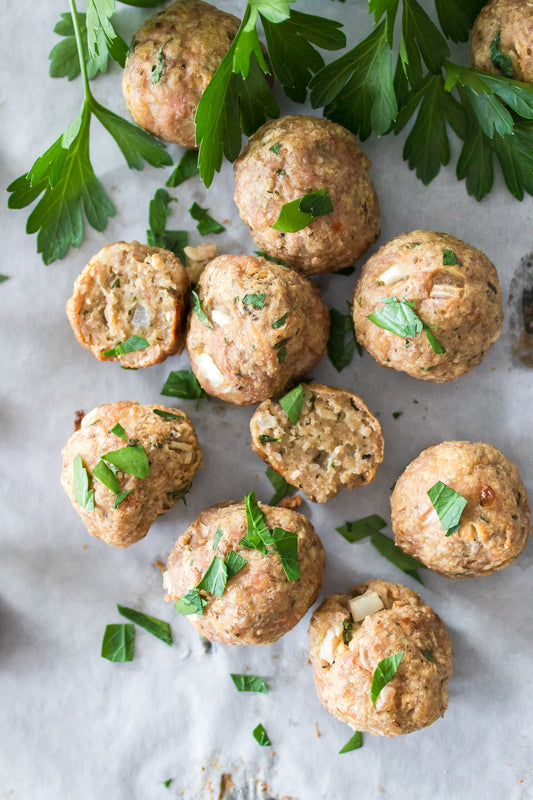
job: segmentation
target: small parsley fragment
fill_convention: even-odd
[[[196,291],[193,289],[191,293],[192,297],[192,307],[197,316],[200,321],[205,327],[210,329],[214,329],[213,324],[204,310],[200,299]]]
[[[160,188],[156,190],[153,198],[149,201],[149,224],[151,231],[155,234],[159,234],[165,232],[167,218],[171,212],[170,205],[171,202],[176,202],[176,198],[174,198],[164,189]]]
[[[300,416],[303,406],[305,398],[304,391],[301,383],[279,400],[281,406],[292,424],[296,425]]]
[[[133,660],[135,639],[135,628],[133,624],[129,623],[107,624],[104,634],[101,651],[101,656],[112,662],[129,662]]]
[[[168,645],[172,647],[173,641],[169,623],[130,608],[117,604],[117,608],[120,614],[131,622],[136,624],[144,629]]]
[[[5,276],[7,275],[0,274],[0,283],[1,283],[9,279],[10,276]]]
[[[240,692],[246,692],[263,693],[267,694],[269,692],[268,687],[264,679],[258,676],[243,674],[236,674],[230,673],[230,676],[236,688]]]
[[[161,391],[161,395],[190,400],[199,400],[208,396],[197,380],[191,368],[187,370],[174,371],[170,373]]]
[[[214,537],[212,548],[214,552],[215,551],[220,541],[220,540],[224,534],[223,530],[219,527],[218,527]]]
[[[342,630],[343,642],[345,645],[349,645],[352,636],[353,622],[353,618],[350,612],[350,618],[344,621],[342,626]]]
[[[120,356],[141,350],[150,346],[148,342],[143,336],[133,335],[126,340],[127,341],[117,343],[114,347],[108,350],[103,350],[102,353],[104,356],[113,357]]]
[[[386,658],[380,661],[374,671],[371,687],[371,698],[374,708],[379,695],[384,687],[392,680],[396,673],[404,654],[404,650]]]
[[[275,548],[280,558],[281,564],[286,576],[289,581],[299,579],[301,574],[298,557],[298,534],[281,528],[276,527],[272,530],[272,534]]]
[[[446,536],[450,536],[458,530],[460,526],[460,519],[463,511],[467,504],[467,500],[461,495],[443,482],[437,481],[427,492],[427,493],[436,512]]]
[[[336,529],[348,542],[352,543],[360,540],[370,535],[377,530],[379,530],[387,525],[386,521],[379,516],[374,514],[352,522],[346,522],[345,525],[341,526]]]
[[[279,365],[282,365],[285,361],[287,354],[287,349],[285,345],[278,350],[277,355]]]
[[[278,442],[282,440],[278,437],[276,437],[268,435],[260,435],[258,438],[259,442],[264,444],[265,443],[266,443]],[[274,503],[269,503],[272,504]]]
[[[422,654],[426,659],[428,661],[431,663],[435,663],[435,662],[432,650],[429,648],[422,651]]]
[[[155,193],[149,204],[149,223],[150,227],[146,232],[146,240],[148,245],[152,247],[160,247],[170,251],[179,258],[184,264],[186,260],[184,249],[188,241],[188,234],[186,231],[174,230],[166,230],[166,224],[167,218],[170,213],[170,203],[177,201],[165,189],[159,188]]]
[[[117,277],[111,286],[112,289],[116,288],[120,288],[120,279]]]
[[[125,439],[129,438],[128,437],[123,427],[120,423],[117,422],[110,430],[109,433],[113,434],[120,438]]]
[[[228,580],[238,573],[248,562],[235,551],[230,551],[224,560],[214,555],[208,568],[200,580],[193,589],[189,590],[175,602],[175,610],[182,615],[198,614],[203,615],[203,610],[209,601],[198,592],[202,590],[215,595],[220,598],[223,594]],[[223,534],[219,527],[215,535],[218,539],[217,544]]]
[[[265,293],[256,293],[254,294],[246,294],[242,299],[242,304],[246,306],[252,306],[258,309],[263,309],[265,305]]]
[[[151,81],[153,85],[159,84],[163,76],[166,64],[163,52],[165,47],[172,39],[169,39],[159,47],[155,54],[155,62],[151,68]]]
[[[269,502],[269,505],[273,506],[280,502],[283,498],[292,494],[298,489],[286,481],[286,479],[269,466],[266,470],[266,476],[274,488],[275,492]],[[280,441],[272,437],[269,437],[269,441]]]
[[[287,268],[291,269],[289,264],[279,259],[274,257],[267,253],[263,251],[254,251],[257,256],[271,262]]]
[[[173,419],[182,419],[184,418],[182,414],[176,414],[172,413],[162,410],[153,408],[153,413],[160,417],[165,421],[169,421]]]
[[[443,247],[443,266],[454,266],[459,264],[456,254],[451,250]]]
[[[327,193],[327,186],[322,189],[308,194],[282,205],[277,221],[269,227],[281,232],[296,232],[308,226],[315,218],[333,213],[333,205],[330,198]]]
[[[121,503],[129,496],[133,490],[125,490],[127,491],[120,492],[115,495],[114,507],[115,511]]]
[[[103,455],[102,459],[114,465],[123,471],[134,476],[142,479],[147,477],[150,473],[150,465],[143,445],[133,445],[121,449],[110,451]]]
[[[54,78],[66,77],[70,81],[74,80],[80,73],[80,63],[75,33],[71,13],[65,12],[60,15],[60,19],[54,27],[53,31],[64,38],[53,47],[49,54],[50,64],[49,75]],[[77,16],[83,52],[86,65],[88,79],[92,80],[98,72],[107,73],[109,55],[104,38],[99,31],[98,52],[90,57],[87,50],[87,32],[86,17],[84,13],[78,12]]]
[[[206,572],[196,586],[197,590],[203,590],[215,595],[220,598],[224,591],[228,578],[227,568],[223,560],[216,556],[214,556]]]
[[[195,201],[189,210],[189,212],[192,218],[198,222],[197,227],[198,232],[203,236],[211,233],[218,234],[225,231],[225,227],[211,217],[208,213],[207,209],[203,209]]]
[[[399,301],[395,296],[382,298],[383,307],[368,315],[368,319],[378,326],[402,338],[415,336],[424,331],[433,350],[437,354],[443,354],[447,352],[431,331],[432,326],[422,322],[414,310],[415,306],[414,301],[407,301],[404,297]]]
[[[271,326],[273,329],[277,329],[284,325],[290,312],[286,312],[286,313],[272,323]]]
[[[100,460],[93,469],[93,476],[99,480],[116,495],[121,492],[121,486],[119,481],[111,469],[107,466],[103,460]]]
[[[89,473],[83,463],[82,457],[78,454],[74,457],[73,464],[74,497],[77,503],[84,508],[90,510],[94,510],[94,490],[90,485]]]
[[[395,420],[400,418],[402,416],[403,412],[401,411],[395,411],[397,412],[393,412],[392,415]]]
[[[198,150],[186,150],[176,167],[167,181],[166,186],[170,188],[175,188],[199,173],[198,166]]]
[[[298,558],[298,534],[275,527],[271,532],[266,523],[266,515],[259,507],[256,499],[255,492],[251,492],[245,499],[247,530],[247,536],[240,540],[239,544],[250,549],[255,549],[268,557],[272,552],[276,552],[279,556],[282,567],[288,580],[297,580],[300,576],[300,570]]]
[[[226,557],[224,562],[227,569],[228,580],[235,576],[248,562],[238,553],[232,550],[227,553]]]
[[[169,778],[164,781],[163,784],[165,788],[169,788],[173,780],[173,778]]]
[[[253,731],[253,736],[260,746],[271,746],[271,742],[269,738],[263,725],[260,722]]]
[[[363,746],[363,742],[362,733],[359,731],[355,731],[353,735],[343,747],[339,750],[339,754],[343,754],[349,752],[359,749]]]
[[[275,155],[279,155],[280,142],[279,141],[277,142],[269,148],[269,151],[273,152]]]
[[[200,595],[197,589],[190,589],[176,601],[174,605],[175,610],[182,615],[187,615],[196,614],[203,615],[203,610],[209,601]]]
[[[173,499],[177,502],[183,499],[184,505],[187,505],[186,496],[189,492],[192,486],[192,483],[189,484],[182,488],[171,491],[167,493]]]
[[[490,42],[490,55],[493,66],[503,74],[506,78],[513,79],[514,75],[512,61],[509,55],[502,53],[501,48],[501,31],[498,31],[497,36]]]
[[[331,307],[330,312],[330,323],[329,336],[327,346],[327,351],[329,359],[337,371],[341,372],[351,361],[356,347],[360,357],[363,353],[361,345],[357,342],[352,315],[351,313],[343,314]]]

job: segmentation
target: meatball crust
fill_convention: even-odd
[[[481,251],[448,234],[418,230],[395,237],[368,260],[355,287],[353,303],[353,316],[357,339],[380,365],[405,372],[414,377],[435,382],[451,381],[470,371],[482,361],[490,346],[500,335],[503,319],[500,285],[495,267]],[[414,303],[414,311],[422,322],[430,328],[446,353],[435,352],[425,331],[413,336],[400,336],[378,326],[367,317],[385,307],[383,299],[390,297]]]
[[[135,402],[123,401],[99,406],[84,417],[79,428],[69,439],[62,453],[63,463],[61,482],[67,494],[90,534],[116,547],[127,547],[143,538],[157,517],[168,510],[186,494],[196,473],[202,464],[202,455],[193,424],[183,410],[157,405],[141,405]],[[122,492],[130,492],[115,509],[115,494],[93,475],[94,468],[103,456],[111,451],[140,444],[146,453],[150,467],[149,476],[141,479],[119,469],[116,475]],[[75,456],[80,454],[84,467],[88,470],[94,493],[94,511],[79,505],[75,498],[73,464]],[[126,438],[113,434],[110,430],[118,423],[124,428]],[[173,418],[163,419],[165,414],[171,414]],[[163,416],[153,412],[162,412]]]
[[[457,441],[438,444],[423,451],[405,470],[396,483],[391,496],[392,525],[397,545],[435,571],[449,578],[484,576],[505,567],[516,559],[526,543],[530,528],[530,511],[526,492],[516,465],[490,444]],[[461,515],[459,529],[448,537],[426,492],[440,480],[464,497],[468,502]]]
[[[201,276],[197,289],[201,306],[200,314],[190,313],[187,347],[193,371],[204,390],[210,394],[238,405],[249,405],[283,393],[288,385],[295,382],[316,366],[325,354],[329,332],[329,311],[321,299],[319,288],[310,280],[285,267],[255,257],[243,255],[227,255],[218,257],[208,264]],[[200,319],[203,311],[208,317]]]
[[[142,128],[163,139],[190,148],[196,148],[194,117],[201,97],[227,52],[238,30],[240,22],[238,18],[200,0],[177,0],[148,19],[135,34],[133,45],[128,55],[123,75],[123,92],[126,105],[134,119]]]
[[[119,361],[122,366],[133,368],[145,367],[165,360],[168,356],[182,351],[190,282],[181,261],[170,251],[133,242],[129,243],[120,241],[105,247],[95,255],[75,281],[73,293],[66,306],[68,318],[78,342],[100,360]],[[103,354],[134,335],[145,338],[150,346],[132,352],[114,356],[107,356]]]
[[[482,9],[473,26],[471,44],[471,60],[474,67],[483,71],[514,78],[519,81],[533,83],[533,5],[523,0],[491,0]]]
[[[337,495],[341,488],[353,489],[371,482],[383,457],[384,443],[380,424],[360,398],[348,390],[312,383],[303,386],[304,403],[296,425],[292,424],[280,404],[272,400],[266,400],[258,407],[251,420],[252,447],[259,456],[290,483],[303,491],[309,499],[315,502],[324,502]]]
[[[301,272],[310,274],[336,271],[353,263],[377,238],[380,230],[379,207],[376,191],[369,177],[371,162],[359,149],[356,137],[343,127],[327,119],[308,116],[290,116],[266,122],[250,139],[235,164],[235,200],[242,219],[249,226],[252,237],[263,251],[286,262]],[[325,187],[333,205],[333,213],[314,218],[308,226],[295,233],[278,232],[271,227],[278,218],[282,205]]]
[[[177,541],[169,557],[164,580],[168,600],[176,601],[199,582],[209,566],[214,554],[223,560],[232,549],[248,562],[238,573],[229,579],[221,598],[207,592],[201,591],[208,600],[203,616],[197,614],[186,616],[190,623],[207,639],[226,644],[268,644],[276,641],[298,623],[318,597],[323,581],[325,566],[325,554],[323,546],[312,525],[303,515],[288,509],[259,504],[260,509],[266,514],[266,523],[270,529],[278,527],[298,534],[298,556],[301,575],[299,579],[288,581],[277,553],[263,554],[257,550],[247,548],[238,544],[247,532],[245,502],[216,505],[202,512]],[[215,535],[219,528],[223,533],[213,550]]]
[[[452,645],[445,626],[430,606],[426,605],[419,595],[404,586],[379,580],[356,585],[348,594],[331,594],[313,614],[310,626],[310,657],[318,697],[326,710],[355,729],[389,737],[412,732],[428,726],[444,714],[448,704],[447,682],[452,672]],[[404,653],[394,678],[381,690],[374,708],[371,698],[371,686],[374,672],[380,661],[399,652]],[[350,599],[365,594],[375,602],[378,609],[358,621],[351,622]]]

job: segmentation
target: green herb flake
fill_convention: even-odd
[[[269,505],[273,506],[280,502],[283,498],[292,494],[298,489],[294,486],[288,483],[285,478],[269,466],[266,470],[266,476],[274,488],[275,492],[269,502]],[[269,441],[280,441],[270,437]]]
[[[422,651],[422,654],[426,660],[430,662],[431,663],[435,663],[435,662],[432,650],[429,648]]]
[[[493,66],[503,74],[506,78],[513,79],[514,75],[513,70],[513,65],[510,56],[501,52],[501,31],[498,31],[497,36],[490,42],[490,55]]]
[[[219,527],[218,527],[214,537],[212,548],[214,552],[215,551],[220,541],[220,540],[224,534],[223,530]]]
[[[269,151],[273,152],[274,154],[279,155],[280,142],[277,142],[269,148]]]
[[[399,301],[395,296],[382,298],[383,307],[370,314],[367,318],[378,326],[402,338],[413,337],[424,331],[434,352],[439,355],[447,352],[431,331],[431,326],[421,321],[414,309],[416,304],[403,298]]]
[[[164,230],[157,233],[151,230],[146,230],[146,236],[147,244],[153,247],[159,247],[172,252],[184,265],[186,261],[186,257],[184,249],[187,245],[188,241],[188,235],[187,231],[173,230]]]
[[[157,85],[161,81],[165,68],[165,59],[163,53],[164,47],[173,39],[169,39],[161,45],[158,49],[155,54],[155,62],[151,68],[151,81],[153,85]]]
[[[189,210],[189,212],[192,218],[198,222],[197,227],[198,232],[203,236],[207,235],[211,233],[218,234],[225,231],[225,227],[211,217],[208,213],[207,209],[203,209],[195,201]]]
[[[208,396],[203,389],[196,378],[190,367],[188,370],[173,371],[169,375],[161,391],[161,395],[190,400],[199,400]]]
[[[467,504],[467,500],[461,495],[443,482],[437,481],[427,492],[430,500],[439,518],[442,528],[445,532],[445,536],[450,536],[458,530],[460,526],[460,519],[463,511]]]
[[[291,269],[291,266],[286,262],[274,257],[267,253],[263,251],[254,251],[255,255],[268,261],[275,264],[286,267],[286,268]]]
[[[114,505],[114,509],[116,510],[121,503],[129,496],[133,490],[128,490],[117,493],[115,496]]]
[[[263,725],[260,722],[253,731],[253,736],[260,746],[271,746],[271,742],[269,738]]]
[[[260,435],[258,438],[259,442],[263,444],[266,443],[278,442],[282,440],[278,437],[276,437],[268,435]]]
[[[271,324],[272,329],[277,329],[284,325],[290,312],[286,312],[285,314],[276,320]]]
[[[342,629],[343,643],[348,646],[352,638],[353,620],[351,613],[350,614],[349,619],[343,621]]]
[[[282,205],[278,218],[270,227],[277,231],[290,233],[299,231],[308,226],[315,218],[329,214],[333,212],[333,206],[326,187],[322,189],[308,194]]]
[[[265,305],[265,293],[257,293],[255,294],[246,294],[242,299],[242,304],[246,306],[250,305],[258,309],[263,309]]]
[[[246,536],[240,540],[239,544],[250,549],[256,549],[266,555],[266,546],[273,544],[272,536],[266,524],[266,515],[259,507],[256,497],[255,492],[251,492],[249,495],[245,496],[245,508],[247,528],[247,532]]]
[[[196,614],[203,615],[204,613],[203,609],[208,604],[208,600],[200,595],[197,589],[192,589],[188,591],[177,600],[174,605],[175,610],[182,615],[187,615]]]
[[[228,580],[235,576],[235,575],[249,562],[238,553],[234,551],[229,551],[226,556],[224,562],[227,569]]]
[[[112,662],[129,662],[133,660],[135,639],[135,626],[129,623],[121,624],[111,624],[106,626],[102,643],[101,656]]]
[[[177,502],[183,499],[184,505],[187,505],[186,500],[186,496],[192,487],[192,483],[190,483],[184,487],[166,493],[171,497]]]
[[[285,361],[287,354],[287,348],[284,346],[278,350],[277,355],[279,365],[282,365]]]
[[[330,326],[327,347],[328,356],[335,369],[340,372],[351,363],[355,348],[357,348],[359,355],[362,356],[363,352],[361,345],[357,341],[354,326],[352,314],[343,314],[332,307],[330,310]]]
[[[449,249],[443,248],[442,253],[443,251],[443,266],[454,266],[459,264],[459,262],[456,255],[453,251]]]
[[[116,450],[110,451],[102,456],[102,459],[114,465],[123,471],[134,476],[142,479],[147,477],[150,473],[150,465],[143,445],[134,445]]]
[[[147,340],[141,336],[133,335],[126,340],[127,341],[117,343],[114,347],[108,350],[103,350],[102,353],[105,356],[112,357],[121,356],[144,349],[150,346]]]
[[[353,543],[371,535],[373,532],[378,531],[382,528],[386,527],[387,523],[379,516],[375,514],[350,522],[346,522],[345,525],[341,526],[336,529],[348,542]]]
[[[118,604],[117,608],[120,614],[131,622],[141,627],[171,647],[173,642],[170,625],[166,622],[133,609]]]
[[[116,288],[120,288],[120,279],[117,277],[111,286],[112,289]]]
[[[120,423],[116,423],[110,430],[109,433],[113,434],[120,438],[125,439],[129,438],[128,437],[123,427]]]
[[[297,533],[288,531],[277,527],[273,527],[272,534],[276,550],[279,555],[282,567],[286,576],[289,581],[300,579],[300,568],[298,558],[298,537]]]
[[[302,384],[301,383],[279,400],[281,406],[292,424],[296,425],[300,416],[304,404],[305,396]]]
[[[74,457],[73,464],[74,497],[76,501],[80,506],[89,510],[94,510],[94,490],[90,485],[89,473],[83,463],[82,457],[78,454]]]
[[[286,174],[286,170],[282,169],[278,169],[276,173],[276,174],[280,176],[284,176]]]
[[[192,297],[192,307],[197,316],[200,321],[206,328],[210,329],[214,329],[213,324],[204,310],[200,299],[196,291],[193,289],[191,293]]]
[[[169,788],[173,780],[173,778],[169,778],[163,782],[163,784],[165,788]]]
[[[199,174],[198,163],[198,150],[186,150],[176,167],[167,181],[166,186],[170,188],[175,188],[191,178]]]
[[[121,492],[121,486],[119,481],[111,469],[107,466],[103,460],[100,460],[93,469],[93,475],[99,480],[116,495]]]
[[[374,671],[370,693],[374,708],[379,695],[385,686],[392,680],[396,673],[404,654],[404,650],[380,661]]]
[[[214,556],[208,568],[201,579],[196,586],[196,590],[203,590],[215,595],[220,598],[224,591],[228,578],[228,572],[224,561],[216,556]]]
[[[403,412],[401,411],[395,411],[397,412],[393,412],[392,415],[395,420],[400,418],[402,416]]]
[[[0,283],[1,283],[8,280],[10,276],[7,276],[3,274],[0,274]]]
[[[342,748],[339,752],[339,754],[343,754],[349,752],[359,749],[363,746],[363,739],[361,731],[355,731],[352,737],[348,741]]]
[[[251,692],[268,694],[269,690],[267,685],[264,679],[258,676],[243,674],[236,674],[230,673],[230,676],[236,688],[240,692]]]
[[[185,417],[181,414],[176,414],[172,413],[159,409],[154,408],[152,412],[161,418],[166,421],[169,421],[175,419],[182,419]]]

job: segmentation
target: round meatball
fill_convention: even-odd
[[[477,69],[525,82],[533,83],[533,5],[523,0],[491,0],[482,9],[473,26],[471,44],[471,53],[472,65]]]
[[[452,672],[452,645],[445,626],[430,606],[426,605],[419,595],[404,586],[379,580],[356,585],[348,594],[331,594],[313,614],[310,626],[310,655],[317,694],[326,710],[355,729],[389,737],[412,732],[428,726],[444,714],[448,704],[447,682]],[[403,654],[395,675],[380,691],[374,705],[371,694],[374,673],[381,661],[397,654]]]
[[[62,485],[90,534],[116,547],[127,547],[143,538],[156,518],[185,496],[202,462],[202,455],[193,424],[183,411],[159,405],[141,405],[135,402],[123,401],[98,407],[84,417],[79,428],[69,439],[63,451]]]
[[[311,501],[324,502],[337,495],[341,488],[353,489],[371,482],[383,457],[384,447],[381,426],[360,398],[348,390],[312,383],[302,386],[303,405],[297,421],[293,424],[278,401],[266,400],[258,407],[251,420],[252,446],[256,453],[291,484],[302,490]]]
[[[329,313],[320,296],[319,288],[310,280],[285,267],[251,256],[226,255],[218,257],[208,264],[201,276],[194,311],[190,313],[187,346],[193,371],[204,390],[210,394],[238,405],[249,405],[283,393],[288,384],[294,383],[317,365],[325,354],[329,332]]]
[[[490,444],[458,441],[438,444],[423,451],[405,470],[398,480],[391,496],[392,524],[397,545],[432,569],[449,578],[484,576],[505,567],[516,559],[526,543],[530,528],[530,512],[527,496],[516,465]],[[467,501],[461,513],[458,530],[454,524],[446,530],[427,492],[439,482],[452,489]],[[437,509],[442,508],[437,499]]]
[[[442,382],[453,380],[470,371],[482,361],[489,348],[501,332],[503,317],[500,285],[495,267],[481,251],[448,234],[418,230],[395,237],[367,261],[355,288],[353,303],[353,317],[357,339],[381,365],[405,372],[414,377],[429,381]]]
[[[201,97],[227,52],[239,28],[238,18],[200,0],[177,0],[144,22],[135,35],[132,47],[128,55],[123,76],[123,92],[127,108],[140,126],[165,140],[191,148],[196,147],[194,117]]]
[[[228,556],[232,551],[247,562],[229,579],[220,597],[202,589],[199,590],[204,601],[203,615],[190,613],[186,619],[207,639],[227,644],[268,644],[277,640],[296,625],[315,601],[321,589],[325,567],[325,553],[320,540],[309,521],[303,515],[288,509],[258,504],[260,509],[266,516],[266,524],[270,530],[278,528],[297,534],[297,549],[300,572],[299,578],[289,580],[282,566],[280,556],[269,548],[266,553],[243,546],[240,541],[247,535],[247,526],[245,502],[216,505],[202,512],[177,541],[169,557],[164,580],[168,600],[176,601],[199,583],[215,556],[228,564]]]
[[[145,367],[162,361],[183,349],[189,290],[189,280],[181,261],[169,251],[133,242],[129,243],[120,241],[105,247],[95,255],[75,281],[73,293],[66,306],[68,318],[78,342],[100,360],[119,361],[122,366],[133,368]],[[141,337],[132,343],[130,337]]]
[[[291,116],[266,122],[252,137],[235,163],[235,200],[242,219],[249,226],[252,237],[263,251],[286,262],[299,271],[310,274],[336,271],[353,263],[377,238],[380,230],[379,209],[377,194],[369,176],[371,162],[359,149],[356,137],[343,127],[327,119],[308,116]],[[315,218],[298,232],[282,232],[271,227],[277,220],[283,205],[325,188],[333,206],[332,212]]]

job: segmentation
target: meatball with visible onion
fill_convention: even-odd
[[[471,47],[472,64],[476,69],[524,82],[533,83],[533,5],[523,0],[491,0],[482,9],[475,22],[472,30]]]
[[[75,281],[73,293],[66,306],[67,315],[77,340],[99,360],[119,361],[122,366],[132,368],[144,367],[163,361],[170,355],[181,352],[184,344],[184,331],[188,306],[189,280],[181,261],[170,251],[133,242],[129,243],[120,241],[105,247],[95,255]]]
[[[256,453],[291,484],[302,490],[311,501],[324,502],[337,495],[342,488],[353,489],[372,482],[383,457],[383,438],[380,424],[360,398],[353,393],[346,390],[314,383],[302,386],[302,409],[294,425],[280,404],[272,400],[263,401],[251,419],[252,446]]]
[[[331,594],[313,614],[309,630],[310,640],[310,657],[318,697],[328,712],[357,730],[388,737],[414,732],[431,724],[444,714],[448,704],[447,682],[452,672],[452,645],[445,626],[435,612],[413,591],[401,585],[378,580],[356,585],[348,594]],[[396,674],[378,691],[376,687],[372,698],[373,678],[380,663],[392,656],[400,659]]]
[[[251,235],[262,251],[287,263],[299,271],[308,274],[332,272],[350,265],[377,239],[380,230],[379,207],[376,191],[369,176],[371,162],[360,150],[355,136],[343,127],[327,119],[308,116],[290,116],[266,122],[250,139],[235,164],[235,200],[242,219],[249,226]],[[315,217],[300,230],[289,232],[273,229],[283,205],[325,189],[331,203],[333,211]]]
[[[200,0],[176,0],[144,23],[135,35],[132,47],[127,57],[123,78],[123,92],[126,105],[134,119],[141,127],[164,140],[192,148],[196,147],[194,118],[201,97],[227,52],[239,28],[238,18]]]
[[[475,248],[448,234],[418,230],[395,237],[368,260],[355,287],[353,302],[353,317],[357,339],[380,365],[405,372],[414,377],[435,382],[451,381],[470,371],[481,362],[492,344],[500,335],[503,318],[501,291],[496,269],[487,256]]]
[[[320,296],[319,288],[310,280],[285,267],[255,257],[243,255],[219,256],[208,264],[201,276],[190,317],[187,346],[192,368],[200,384],[207,393],[238,405],[248,405],[281,395],[289,384],[293,384],[318,364],[325,354],[329,332],[329,313]]]
[[[279,554],[270,548],[265,552],[244,546],[240,541],[247,536],[247,522],[245,502],[216,505],[202,512],[177,541],[169,557],[164,579],[168,600],[177,601],[189,592],[194,591],[215,558],[228,565],[231,558],[247,562],[233,574],[228,566],[228,580],[219,596],[202,588],[198,589],[204,606],[201,613],[187,613],[187,619],[206,639],[227,644],[268,644],[274,642],[296,625],[315,601],[321,589],[325,567],[325,553],[320,540],[309,521],[302,515],[292,510],[258,504],[259,508],[266,516],[266,524],[271,531],[282,530],[297,534],[297,553],[300,577],[289,579],[283,568]]]
[[[193,424],[183,410],[157,405],[141,405],[135,402],[123,401],[100,406],[83,417],[80,427],[69,439],[63,451],[62,485],[90,534],[115,547],[127,547],[145,537],[154,520],[185,496],[202,462],[202,455]]]
[[[527,541],[530,528],[530,511],[526,492],[516,465],[490,444],[457,441],[438,444],[423,451],[405,470],[396,483],[391,496],[391,518],[396,544],[430,568],[449,578],[476,577],[490,574],[509,565],[517,558]],[[446,501],[457,503],[458,521],[445,516]],[[455,498],[441,484],[457,493],[461,499]],[[427,492],[437,485],[431,493],[433,501]]]

